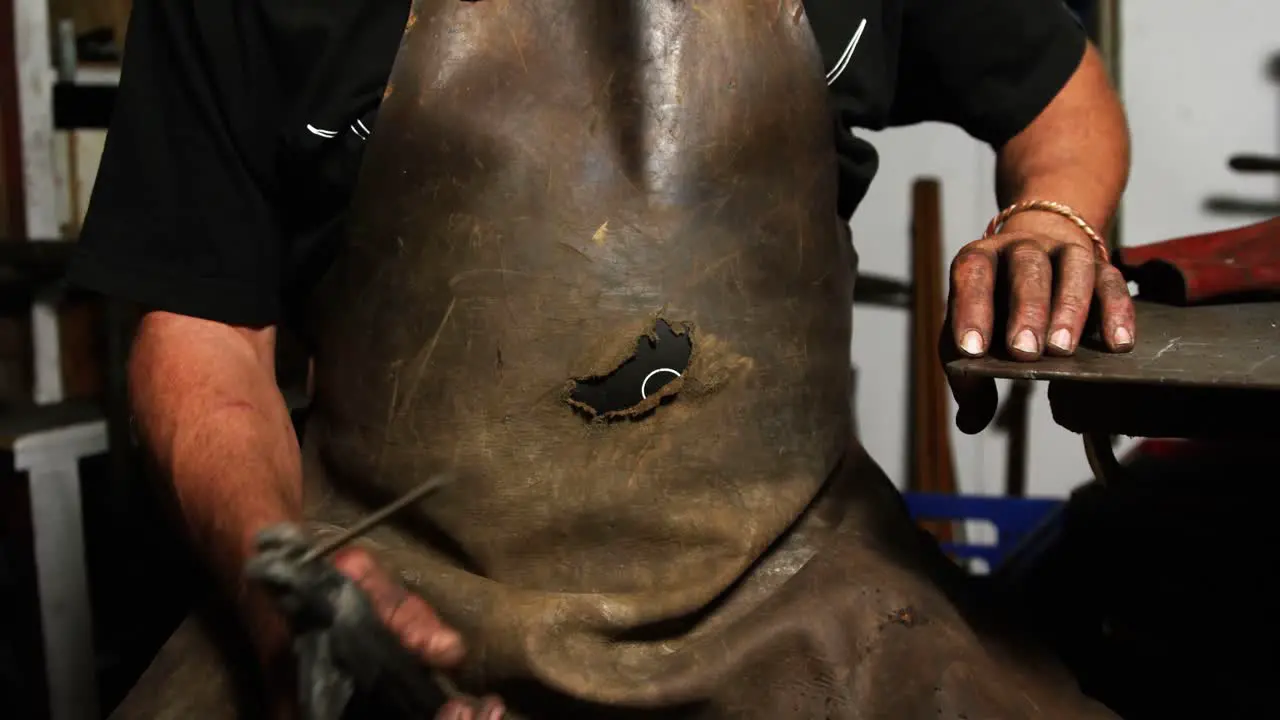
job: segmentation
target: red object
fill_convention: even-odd
[[[1158,460],[1186,465],[1219,458],[1224,462],[1240,463],[1263,468],[1274,467],[1280,460],[1280,451],[1274,443],[1229,440],[1223,441],[1154,438],[1141,440],[1124,457],[1121,462],[1127,466],[1145,460]]]
[[[1204,445],[1190,440],[1174,439],[1143,439],[1130,450],[1123,462],[1130,462],[1137,458],[1156,457],[1171,460],[1179,460],[1203,451]]]
[[[1143,246],[1121,248],[1117,254],[1116,263],[1128,278],[1139,282],[1143,298],[1178,304],[1191,304],[1256,293],[1280,293],[1280,217],[1241,228],[1180,238]]]

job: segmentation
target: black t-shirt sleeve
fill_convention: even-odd
[[[902,35],[899,73],[890,121],[894,126],[932,120],[956,124],[975,137],[999,148],[1027,127],[1053,99],[1078,68],[1086,48],[1087,36],[1075,17],[1061,0],[907,0]]]
[[[118,97],[92,199],[69,275],[73,284],[157,309],[234,324],[265,325],[279,321],[282,237],[271,197],[275,191],[274,158],[279,93],[257,1],[134,0]]]

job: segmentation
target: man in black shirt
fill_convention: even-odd
[[[482,691],[535,684],[521,710],[574,702],[667,710],[699,703],[708,717],[898,717],[973,712],[1015,717],[1103,716],[1056,682],[1023,678],[974,637],[937,589],[947,572],[873,548],[909,545],[880,474],[847,440],[848,250],[830,227],[853,214],[877,167],[874,149],[847,131],[936,120],[954,123],[999,150],[997,194],[1005,208],[988,237],[966,246],[952,267],[951,339],[958,351],[978,356],[1000,338],[1019,359],[1073,352],[1095,297],[1104,341],[1116,352],[1133,347],[1132,308],[1122,281],[1097,247],[1127,177],[1125,120],[1095,52],[1059,0],[838,0],[513,5],[503,2],[355,2],[136,0],[118,103],[72,280],[145,307],[129,371],[141,438],[169,480],[199,548],[233,592],[275,690],[275,712],[287,716],[293,688],[278,669],[288,636],[265,600],[239,580],[259,530],[316,519],[341,525],[431,472],[458,468],[468,480],[413,516],[444,540],[388,534],[378,555],[427,596],[458,634],[360,549],[333,560],[361,585],[408,647]],[[123,717],[211,717],[225,694],[187,625],[120,712]],[[273,376],[276,327],[299,326],[316,343],[316,422],[301,453]],[[680,368],[654,364],[633,399],[607,409],[589,394],[621,364],[655,362],[629,329],[605,351],[562,330],[599,335],[668,311],[650,348],[684,348]],[[995,409],[992,387],[956,388],[962,428],[980,430]],[[818,57],[837,119],[838,194],[825,170],[829,149]],[[824,632],[852,634],[815,655],[793,648],[785,629],[797,614],[816,622],[799,646],[825,645]],[[994,327],[996,269],[1006,263],[1013,295],[1008,327]],[[566,405],[599,420],[638,419],[584,436]],[[592,269],[545,286],[537,279],[582,258]],[[823,613],[823,587],[856,606]],[[833,497],[870,510],[836,521]],[[730,626],[734,618],[769,628],[764,637]],[[885,688],[898,671],[914,677],[894,693]],[[871,588],[841,585],[860,572]],[[469,286],[496,272],[498,285]]]

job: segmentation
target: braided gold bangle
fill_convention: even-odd
[[[1103,238],[1082,216],[1069,206],[1058,202],[1042,200],[1031,200],[1014,204],[1004,209],[991,220],[984,234],[984,239],[994,236],[1010,218],[1023,212],[1032,211],[1044,211],[1054,213],[1067,219],[1077,226],[1093,242],[1096,260],[1102,263],[1110,263],[1107,243]]]

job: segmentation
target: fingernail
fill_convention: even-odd
[[[1126,347],[1132,344],[1133,340],[1131,333],[1124,327],[1117,327],[1113,334],[1114,345],[1118,347]]]
[[[501,720],[504,715],[504,708],[500,705],[492,706],[485,711],[484,716],[484,720]]]
[[[984,351],[982,335],[975,330],[970,330],[962,336],[961,348],[965,353],[971,356],[977,356],[982,355]]]
[[[1049,344],[1056,349],[1064,351],[1069,351],[1071,347],[1072,339],[1070,331],[1064,328],[1054,331],[1049,340]]]
[[[440,630],[433,635],[428,644],[427,650],[433,656],[439,657],[448,655],[455,652],[461,641],[460,637],[456,632],[449,630]]]
[[[1027,354],[1034,354],[1038,352],[1039,348],[1037,340],[1034,334],[1029,330],[1023,330],[1015,336],[1013,344],[1014,349]]]

